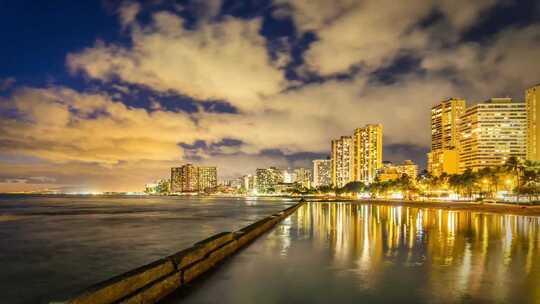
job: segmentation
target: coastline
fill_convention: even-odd
[[[373,205],[396,206],[438,209],[444,210],[465,211],[486,213],[504,214],[526,216],[540,216],[540,205],[527,206],[498,203],[491,204],[487,203],[467,202],[452,202],[430,201],[419,201],[367,200],[363,200],[347,198],[340,198],[339,197],[330,199],[326,198],[322,199],[307,199],[308,202],[337,202],[341,201],[351,203],[366,205],[370,204]]]

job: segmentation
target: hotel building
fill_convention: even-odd
[[[320,159],[318,160],[313,160],[313,187],[330,186],[332,183],[332,161],[328,159]]]
[[[540,161],[540,84],[539,84],[526,90],[525,94],[525,98],[527,114],[527,153],[526,158],[529,160]]]
[[[213,166],[209,166],[211,167],[199,167],[198,170],[198,190],[201,191],[206,192],[210,192],[214,191],[217,187],[217,168]]]
[[[443,173],[450,174],[456,174],[459,170],[459,124],[460,116],[465,112],[465,100],[455,98],[451,98],[440,103],[432,107],[431,112],[431,152],[427,154],[428,160],[428,172],[437,177]]]
[[[276,188],[278,184],[283,182],[283,171],[274,167],[268,168],[262,168],[256,169],[256,187],[258,193],[271,193],[276,192]]]
[[[199,175],[198,168],[191,164],[187,164],[180,167],[171,168],[171,192],[195,192],[199,191]]]
[[[353,180],[353,140],[351,136],[342,136],[340,139],[332,140],[332,146],[331,150],[332,156],[332,185],[335,187],[342,187]]]
[[[359,181],[368,184],[374,181],[378,171],[382,166],[382,124],[369,124],[364,127],[355,129],[353,139],[353,172],[352,181]]]
[[[294,170],[294,178],[295,178],[294,182],[300,185],[304,188],[311,188],[312,173],[310,169],[304,168],[298,168]]]
[[[414,183],[418,174],[418,167],[415,163],[410,160],[406,160],[401,164],[395,165],[390,162],[385,162],[382,167],[378,172],[378,179],[382,182],[394,180],[401,178],[405,173]]]
[[[494,166],[498,166],[504,164],[507,159],[512,156],[525,159],[527,151],[527,113],[525,103],[514,103],[511,98],[493,98],[485,102],[477,104],[466,109],[459,122],[460,139],[459,156],[459,166],[460,172],[470,169],[474,171],[487,167]]]

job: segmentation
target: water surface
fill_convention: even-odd
[[[406,303],[540,303],[540,218],[510,215],[490,214],[406,207],[343,203],[311,203],[304,206],[270,232],[233,257],[192,289],[171,300],[170,303]]]
[[[290,200],[178,197],[150,197],[34,196],[9,196],[0,196],[0,288],[1,294],[0,303],[48,303],[52,300],[62,300],[90,285],[171,254],[218,232],[235,230],[293,204]]]

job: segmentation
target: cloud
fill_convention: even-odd
[[[227,100],[240,109],[249,110],[261,105],[261,96],[275,94],[284,88],[285,80],[282,72],[271,61],[266,49],[265,40],[259,33],[261,25],[261,19],[245,21],[229,17],[218,23],[204,23],[194,30],[188,30],[183,27],[184,20],[169,12],[154,13],[152,24],[144,27],[134,25],[131,35],[133,47],[127,48],[112,44],[108,45],[98,42],[95,46],[78,53],[67,55],[67,65],[73,73],[82,72],[92,78],[107,81],[117,77],[126,82],[148,86],[159,91],[171,90],[199,100],[218,99]]]
[[[493,6],[495,0],[465,1],[454,1],[450,0],[438,1],[406,1],[368,0],[364,1],[340,0],[331,2],[323,0],[306,1],[300,0],[279,0],[276,4],[280,7],[279,12],[283,15],[283,3],[289,8],[289,12],[298,28],[302,31],[314,31],[319,39],[311,45],[305,56],[306,64],[303,68],[314,71],[320,75],[330,75],[346,72],[353,67],[358,66],[368,70],[374,70],[392,59],[400,50],[426,48],[429,44],[429,32],[418,28],[419,21],[428,16],[436,9],[442,12],[450,26],[446,27],[444,35],[452,37],[469,26],[478,16],[481,12]]]
[[[177,146],[177,142],[191,142],[200,138],[206,138],[205,134],[200,133],[193,120],[185,113],[168,112],[159,110],[150,112],[144,109],[129,107],[122,103],[112,101],[106,94],[86,94],[62,87],[56,87],[45,89],[24,88],[17,90],[2,106],[16,112],[18,117],[1,119],[0,124],[0,151],[5,152],[34,156],[56,162],[77,161],[113,164],[123,161],[147,159],[152,160],[166,160],[182,158],[182,150]]]
[[[126,27],[134,23],[137,16],[141,9],[141,7],[139,3],[126,1],[119,7],[118,12],[121,25],[125,28]]]
[[[462,42],[460,36],[494,5],[494,1],[484,0],[456,4],[450,1],[415,1],[404,3],[377,1],[298,1],[283,1],[276,4],[279,18],[291,17],[300,33],[312,32],[318,37],[302,55],[304,64],[299,68],[316,76],[317,81],[286,80],[284,69],[292,57],[292,47],[286,43],[274,55],[268,41],[261,35],[262,17],[247,20],[216,15],[221,5],[216,5],[192,27],[186,29],[182,18],[169,12],[159,12],[152,15],[152,22],[144,25],[136,20],[140,8],[123,5],[119,15],[133,42],[129,45],[99,42],[80,52],[69,54],[66,60],[69,70],[100,81],[123,94],[113,99],[108,93],[76,91],[66,87],[20,88],[0,102],[0,116],[5,111],[0,122],[0,178],[25,180],[24,187],[44,187],[49,184],[72,189],[83,183],[88,190],[140,190],[144,183],[169,175],[169,167],[188,162],[218,166],[222,178],[254,172],[255,168],[269,166],[310,165],[297,157],[329,154],[331,138],[352,134],[354,129],[368,123],[382,123],[384,127],[385,158],[398,161],[407,158],[422,159],[430,141],[429,124],[430,106],[447,97],[463,97],[473,102],[498,95],[509,95],[522,99],[523,90],[540,79],[540,63],[536,58],[540,48],[539,25],[509,27],[480,42]],[[160,98],[171,91],[203,104],[217,100],[232,104],[236,110],[231,113],[199,107],[188,113],[166,105]],[[158,95],[149,97],[150,109],[129,106],[130,102],[122,99],[138,86],[146,86]],[[3,160],[21,156],[34,157],[38,160],[28,165]],[[414,62],[405,70],[397,64],[399,57],[414,57]],[[392,71],[392,82],[379,81],[377,71]],[[442,16],[429,24],[419,23],[438,10]],[[31,177],[45,177],[51,179],[37,180]]]

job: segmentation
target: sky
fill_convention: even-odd
[[[523,102],[525,89],[540,82],[540,2],[532,0],[422,0],[400,1],[378,0],[266,0],[122,1],[22,1],[0,1],[0,192],[39,190],[82,191],[141,191],[146,183],[169,176],[171,167],[189,163],[218,166],[219,178],[228,178],[254,172],[257,167],[291,167],[310,166],[311,160],[329,155],[330,139],[352,134],[354,129],[370,123],[383,123],[384,160],[396,162],[411,159],[423,166],[430,143],[430,107],[440,101],[452,97],[465,98],[469,105],[493,97],[510,97]]]

